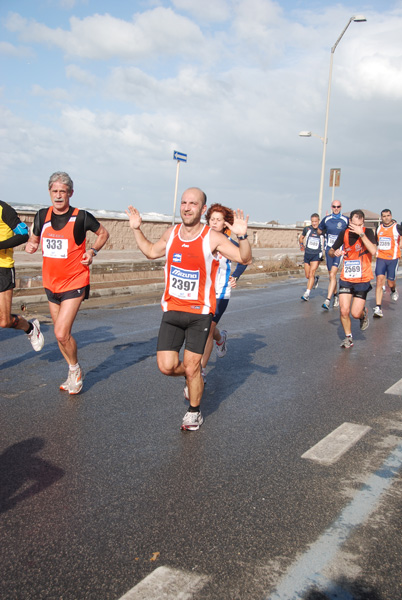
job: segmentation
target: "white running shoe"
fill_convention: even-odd
[[[383,313],[381,308],[379,306],[375,306],[373,310],[373,317],[379,318],[383,317]]]
[[[360,328],[363,332],[364,331],[369,327],[369,319],[368,314],[367,307],[364,307],[362,315],[360,318]]]
[[[60,383],[59,389],[65,391],[69,391],[69,387],[71,380],[71,371],[69,370],[68,376],[66,380],[61,385]]]
[[[44,344],[44,337],[40,329],[40,324],[38,319],[34,319],[31,323],[34,329],[28,335],[28,337],[34,350],[38,352],[43,348]]]
[[[336,296],[334,296],[333,304],[333,308],[335,308],[339,307],[339,298],[336,294]]]
[[[198,430],[203,423],[203,418],[201,412],[193,412],[187,411],[182,421],[181,430],[188,431],[194,431]]]
[[[395,290],[395,291],[391,293],[391,301],[392,299],[395,303],[398,300],[399,296],[399,294],[397,290]]]
[[[71,371],[69,376],[70,378],[68,389],[69,395],[75,395],[81,392],[83,386],[84,374],[80,366],[77,370]]]
[[[227,351],[227,347],[226,343],[227,337],[227,331],[222,329],[221,334],[221,339],[223,340],[219,346],[217,342],[215,342],[217,355],[220,358],[224,357]]]
[[[313,286],[315,290],[318,286],[320,276],[319,278],[318,274],[317,276],[315,276],[314,282],[314,286]]]
[[[342,342],[340,346],[341,347],[345,348],[349,348],[353,347],[353,340],[352,336],[346,336]]]

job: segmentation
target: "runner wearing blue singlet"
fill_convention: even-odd
[[[231,261],[219,254],[219,268],[215,282],[215,287],[217,303],[209,334],[202,359],[202,374],[205,381],[205,369],[211,354],[213,346],[213,342],[215,341],[217,356],[221,359],[226,353],[226,349],[227,330],[218,331],[217,325],[225,311],[229,302],[232,288],[236,287],[237,280],[244,271],[247,265],[237,264],[235,271],[231,274]],[[233,224],[233,215],[232,210],[220,204],[216,203],[209,208],[206,214],[207,224],[214,230],[224,233],[230,240],[234,244],[238,247],[238,243],[230,237],[230,231],[226,224]]]
[[[323,255],[323,236],[318,232],[319,216],[316,212],[311,215],[311,225],[304,228],[299,238],[300,248],[304,250],[304,269],[307,282],[307,289],[301,297],[301,300],[308,301],[310,297],[310,293],[313,287],[317,287],[319,276],[316,276],[316,272]]]
[[[341,214],[341,201],[335,200],[331,203],[332,213],[323,218],[320,223],[318,228],[320,232],[324,234],[325,238],[325,246],[326,262],[329,275],[329,281],[327,297],[322,305],[322,309],[329,310],[332,295],[334,295],[334,300],[333,307],[339,307],[339,300],[337,292],[337,284],[336,275],[342,259],[340,256],[331,256],[329,252],[339,234],[347,229],[350,220],[345,215]]]

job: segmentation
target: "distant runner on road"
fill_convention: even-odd
[[[304,249],[304,266],[305,276],[308,282],[306,291],[304,293],[301,297],[302,300],[307,301],[310,299],[311,290],[318,285],[319,276],[316,276],[316,272],[323,255],[323,236],[318,230],[319,220],[319,216],[317,213],[313,213],[310,218],[311,220],[311,225],[304,227],[303,231],[299,237],[300,247]]]
[[[365,305],[368,292],[372,289],[370,282],[373,278],[372,265],[372,257],[376,255],[375,233],[364,226],[364,212],[358,209],[351,212],[348,228],[341,232],[329,251],[330,256],[343,257],[343,267],[339,283],[340,318],[345,334],[341,347],[348,348],[353,347],[353,341],[350,316],[360,321],[360,330],[365,331],[369,325],[368,311]]]
[[[383,288],[385,285],[386,280],[391,292],[390,298],[395,302],[399,299],[399,294],[396,288],[396,278],[400,255],[401,257],[400,242],[400,237],[402,234],[402,225],[399,225],[392,217],[391,210],[385,209],[381,211],[381,222],[376,231],[377,257],[375,270],[376,280],[376,305],[373,310],[373,317],[379,318],[383,317],[382,305],[383,293]]]
[[[215,279],[219,265],[218,252],[230,260],[249,265],[252,259],[251,248],[247,238],[248,215],[245,219],[242,210],[236,210],[231,230],[237,235],[239,249],[224,235],[201,223],[201,217],[207,210],[205,193],[197,187],[186,189],[181,198],[180,215],[183,223],[168,228],[159,240],[154,243],[150,242],[141,231],[141,216],[136,208],[129,206],[126,212],[138,246],[146,257],[152,259],[166,257],[165,270],[165,288],[161,302],[163,313],[157,344],[157,361],[160,371],[167,376],[185,376],[188,389],[190,406],[183,419],[181,429],[187,431],[196,431],[202,425],[203,419],[200,408],[204,385],[201,373],[201,361],[216,306]],[[182,362],[179,357],[179,352],[185,341],[185,347]]]
[[[341,202],[338,200],[334,200],[331,205],[332,210],[331,214],[323,218],[320,223],[318,228],[325,236],[325,244],[326,262],[329,275],[329,281],[327,297],[322,305],[322,309],[329,310],[332,295],[334,295],[333,307],[339,307],[339,300],[337,292],[337,279],[336,281],[337,272],[341,262],[341,256],[334,256],[329,252],[339,234],[347,228],[349,220],[346,216],[341,214]]]

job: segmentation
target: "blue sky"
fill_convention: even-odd
[[[300,130],[309,130],[323,137],[330,56],[330,50],[351,16],[364,13],[367,23],[351,23],[334,55],[323,207],[323,213],[330,207],[331,191],[328,184],[330,168],[341,168],[341,186],[335,191],[345,210],[363,208],[377,212],[388,206],[401,221],[400,196],[402,65],[402,1],[339,2],[248,0],[105,1],[99,0],[2,0],[0,7],[0,113],[2,133],[0,172],[0,196],[4,201],[47,204],[47,177],[56,170],[67,170],[75,182],[75,205],[96,209],[123,210],[132,203],[142,212],[172,213],[176,171],[173,149],[188,154],[188,163],[180,165],[179,196],[187,186],[197,185],[206,191],[209,201],[246,209],[253,221],[279,220],[283,224],[304,220],[317,210],[323,145],[320,139],[299,137]]]

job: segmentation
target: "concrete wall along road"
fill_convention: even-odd
[[[95,259],[91,268],[91,297],[86,306],[98,299],[104,299],[111,296],[122,298],[130,296],[131,304],[134,296],[140,303],[148,300],[158,302],[162,293],[164,276],[163,272],[164,260],[150,261],[145,258],[138,249],[127,219],[109,218],[97,218],[109,232],[110,238],[105,246]],[[298,238],[301,228],[251,224],[247,230],[253,250],[254,260],[239,283],[246,285],[246,274],[248,281],[253,274],[261,276],[267,271],[266,266],[270,262],[272,272],[272,261],[278,261],[286,254],[300,262],[301,256],[298,244]],[[41,273],[41,254],[39,250],[35,255],[26,255],[22,246],[15,249],[16,285],[13,304],[17,305],[34,304],[47,302],[42,286]],[[144,221],[142,227],[145,236],[152,241],[157,241],[170,225],[169,221]],[[33,224],[34,212],[19,212],[20,217],[29,227]],[[92,245],[96,236],[89,231],[87,238],[87,248]]]
[[[303,227],[279,226],[275,226],[260,224],[250,224],[248,228],[248,233],[252,247],[257,248],[298,248],[298,237]],[[104,249],[107,250],[124,250],[137,249],[133,234],[126,219],[96,217],[110,233],[110,237]],[[153,242],[159,239],[164,232],[170,225],[172,221],[158,221],[144,220],[142,226],[142,230],[145,236]],[[18,213],[21,219],[30,227],[33,223],[34,213],[22,211]],[[89,248],[95,238],[93,234],[89,233],[88,239]],[[21,251],[23,247],[18,247],[16,251]]]

